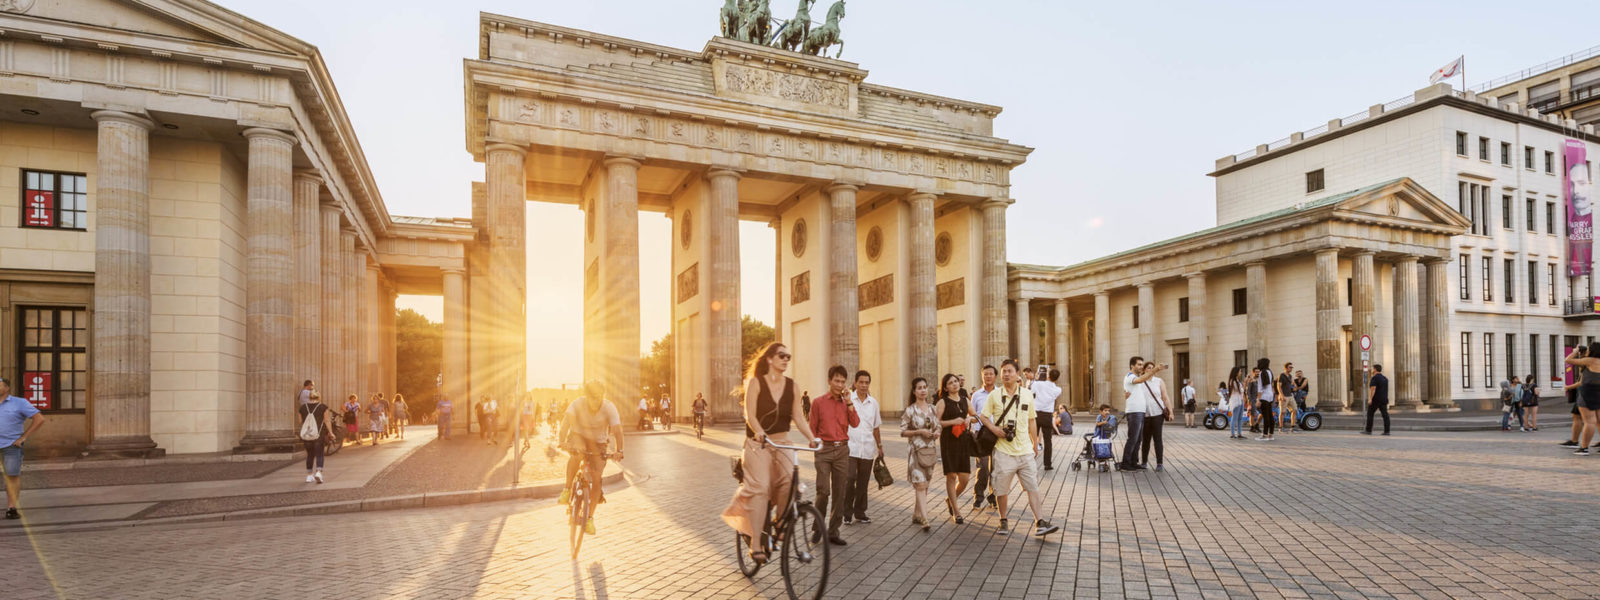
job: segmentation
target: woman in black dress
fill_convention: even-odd
[[[941,429],[940,438],[941,461],[946,480],[947,494],[947,508],[957,524],[965,523],[957,508],[957,499],[968,486],[970,471],[970,455],[964,428],[971,416],[969,403],[965,393],[961,390],[958,377],[952,373],[942,376],[936,409],[939,415]]]

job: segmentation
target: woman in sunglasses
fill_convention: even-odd
[[[742,449],[743,482],[721,517],[726,523],[753,541],[759,540],[770,503],[787,501],[790,491],[790,475],[797,463],[793,451],[772,448],[765,443],[769,440],[777,444],[790,445],[788,433],[792,424],[812,446],[815,439],[804,416],[804,410],[795,391],[793,380],[785,375],[790,365],[791,356],[785,345],[770,341],[753,359],[748,367],[742,404],[747,438]],[[759,564],[768,559],[760,543],[751,543],[750,555]],[[787,511],[787,506],[778,506],[777,512]]]

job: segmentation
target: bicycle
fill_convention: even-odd
[[[694,416],[695,428],[697,440],[703,440],[705,415],[697,412]]]
[[[331,430],[325,442],[324,452],[325,456],[331,456],[338,453],[344,445],[343,435],[345,435],[342,423],[342,417],[337,412],[329,411],[329,416],[331,419],[329,422]]]
[[[600,483],[600,473],[596,474],[591,482],[588,460],[584,460],[571,484],[570,503],[568,507],[569,519],[569,539],[572,549],[572,558],[576,559],[586,532],[584,527],[592,517],[594,508],[593,497]],[[622,458],[618,453],[581,452],[585,458],[598,456],[601,460],[600,468],[602,472],[606,460]]]
[[[800,600],[802,592],[814,587],[814,593],[803,596],[814,600],[821,599],[825,589],[829,567],[829,544],[824,539],[827,527],[820,512],[811,501],[800,498],[804,490],[799,480],[799,470],[797,461],[791,475],[790,492],[785,505],[789,508],[775,518],[771,517],[771,508],[764,524],[761,543],[769,561],[775,552],[781,556],[781,569],[788,595],[791,600]],[[741,573],[752,579],[765,562],[757,562],[748,556],[751,540],[744,534],[735,532],[735,552]],[[766,440],[765,446],[787,450],[817,452],[817,448],[779,445]],[[820,564],[820,568],[814,576],[800,570],[805,567]]]

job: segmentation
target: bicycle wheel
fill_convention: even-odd
[[[573,559],[577,558],[585,533],[585,525],[589,517],[590,501],[587,477],[580,472],[579,476],[574,481],[572,487],[569,520],[570,531],[569,535]]]
[[[750,545],[750,541],[748,537],[741,533],[735,531],[735,552],[737,559],[740,572],[748,578],[754,576],[762,566],[749,557]]]
[[[338,453],[344,445],[342,436],[336,434],[329,436],[331,439],[325,443],[325,448],[324,450],[325,456],[331,456]]]
[[[826,539],[826,525],[820,512],[812,505],[798,506],[795,518],[788,523],[783,534],[781,567],[789,597],[793,600],[823,598],[829,567],[829,543]],[[820,543],[812,544],[813,532],[824,532]]]

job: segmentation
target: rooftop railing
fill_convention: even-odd
[[[1474,92],[1479,93],[1521,80],[1568,65],[1598,56],[1600,56],[1600,45],[1538,65],[1533,66],[1499,78],[1468,88]]]

